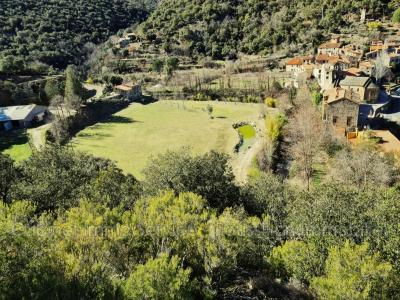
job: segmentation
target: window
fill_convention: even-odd
[[[338,120],[338,117],[337,116],[333,116],[333,125],[336,125]]]
[[[347,117],[347,125],[349,128],[352,124],[352,117]]]

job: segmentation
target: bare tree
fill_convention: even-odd
[[[300,86],[300,87],[297,91],[296,97],[293,100],[293,105],[296,107],[302,107],[306,106],[308,108],[310,105],[312,97],[312,95],[307,85],[302,85],[304,86]]]
[[[290,146],[289,151],[294,161],[294,170],[305,182],[307,186],[309,190],[311,179],[314,173],[314,169],[317,159],[317,155],[321,150],[322,145],[325,133],[325,127],[322,121],[320,114],[311,104],[311,100],[309,100],[299,107],[290,120],[288,128],[289,132]]]
[[[373,70],[373,74],[377,81],[380,82],[384,77],[390,73],[390,64],[389,66],[390,60],[387,51],[382,51],[378,53]]]
[[[231,78],[232,76],[235,72],[235,66],[234,62],[230,61],[227,61],[225,65],[225,74],[227,86],[228,89],[230,89],[232,88],[231,83]]]
[[[346,149],[339,152],[334,159],[326,180],[353,184],[361,188],[362,187],[368,184],[386,185],[390,183],[392,179],[393,171],[389,163],[374,149],[370,147],[358,146],[354,150]]]

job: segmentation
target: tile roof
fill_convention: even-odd
[[[130,91],[136,86],[132,83],[131,82],[127,83],[124,83],[120,85],[115,86],[115,90],[116,89],[124,91]]]
[[[338,101],[346,99],[358,104],[361,102],[360,95],[351,91],[351,90],[339,88],[335,88],[327,91],[324,94],[325,97],[328,97],[328,100],[325,102],[328,104]]]
[[[303,60],[302,60],[299,58],[294,58],[290,59],[287,63],[287,65],[291,65],[298,66],[303,64]]]
[[[359,76],[357,75],[364,73],[358,68],[353,67],[351,68],[350,68],[344,71],[346,73],[353,76]]]
[[[331,42],[327,42],[322,44],[319,46],[319,49],[324,49],[339,48],[341,47],[341,44],[339,43]]]
[[[286,64],[289,65],[294,65],[298,66],[303,64],[307,61],[312,61],[314,60],[314,56],[312,55],[306,55],[308,56],[303,56],[295,57],[289,60]]]
[[[343,86],[354,86],[365,87],[371,84],[372,82],[371,78],[369,77],[356,77],[348,76],[340,82],[340,85]]]
[[[329,61],[330,56],[326,54],[320,54],[316,56],[316,61]]]

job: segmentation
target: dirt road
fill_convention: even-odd
[[[248,174],[251,168],[252,168],[253,160],[256,156],[262,149],[264,141],[264,120],[257,122],[257,134],[256,139],[253,145],[248,149],[244,151],[237,153],[232,159],[231,163],[233,171],[236,177],[236,181],[240,184],[246,183],[248,178]]]
[[[49,128],[51,124],[46,124],[39,127],[31,129],[29,131],[32,144],[36,149],[37,150],[41,150],[44,146],[44,136],[43,138],[44,131],[45,131]]]

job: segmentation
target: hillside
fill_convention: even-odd
[[[0,7],[0,72],[7,74],[15,74],[29,69],[33,72],[41,73],[46,68],[44,64],[63,69],[67,64],[80,62],[84,58],[85,46],[89,43],[102,43],[111,35],[137,22],[143,21],[148,16],[148,11],[156,1],[139,0],[135,1],[119,0],[89,0],[85,1],[75,0],[2,0]]]
[[[386,14],[391,14],[390,1],[372,1],[368,0],[358,1],[351,1],[341,0],[337,1],[297,0],[293,1],[289,0],[253,0],[249,1],[239,0],[178,0],[174,1],[163,1],[143,26],[143,32],[148,40],[162,45],[167,52],[178,53],[185,53],[197,56],[210,56],[216,59],[227,58],[235,58],[238,52],[242,52],[250,54],[259,53],[268,53],[281,48],[303,47],[314,44],[323,40],[326,33],[336,32],[351,25],[359,20],[363,8],[367,10],[367,18],[381,17]]]

